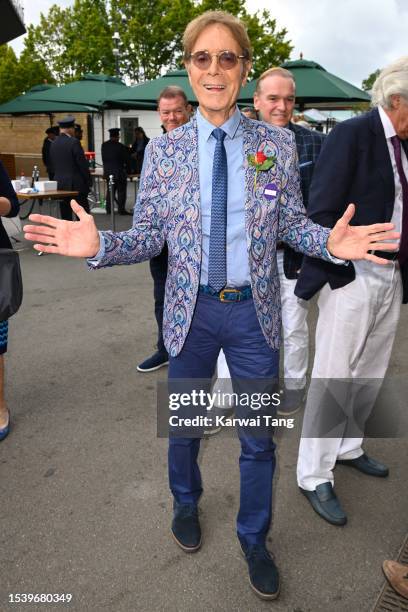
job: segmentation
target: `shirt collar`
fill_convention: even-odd
[[[386,139],[389,139],[396,135],[396,133],[393,125],[389,117],[382,107],[378,105],[378,109],[380,117],[381,123],[382,123]]]
[[[241,114],[237,106],[232,116],[223,124],[219,127],[226,132],[227,136],[231,139],[235,137],[241,122]],[[207,141],[216,127],[207,120],[203,116],[200,112],[199,107],[196,114],[197,120],[197,126],[200,133],[203,138]]]

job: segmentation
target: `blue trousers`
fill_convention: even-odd
[[[252,299],[236,303],[224,303],[211,296],[199,294],[191,327],[182,350],[177,357],[169,357],[169,380],[180,379],[212,379],[220,349],[224,350],[233,383],[235,379],[270,379],[271,383],[278,377],[279,365],[279,351],[271,349],[266,342],[258,321]],[[241,452],[239,461],[240,469],[240,506],[237,519],[237,531],[239,539],[247,544],[261,544],[265,542],[271,519],[272,483],[275,466],[275,446],[271,435],[259,438],[240,431]],[[196,504],[202,492],[202,482],[197,460],[201,438],[187,438],[169,437],[169,478],[170,488],[176,501],[185,504]]]

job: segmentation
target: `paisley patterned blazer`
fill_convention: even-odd
[[[191,323],[197,298],[200,276],[202,238],[198,160],[198,137],[196,121],[194,117],[190,122],[150,141],[146,149],[144,167],[137,199],[133,228],[121,233],[103,232],[104,253],[95,267],[134,263],[149,259],[159,254],[167,241],[169,251],[168,272],[166,285],[163,330],[165,345],[170,355],[174,357],[181,351]],[[329,259],[325,246],[330,231],[313,223],[305,215],[301,196],[297,156],[294,138],[290,131],[254,121],[242,116],[243,140],[243,157],[245,168],[245,199],[243,203],[252,289],[258,319],[268,344],[275,349],[279,347],[281,322],[280,292],[276,261],[276,242],[281,239],[297,250],[310,256]],[[270,170],[258,173],[255,181],[255,168],[247,163],[247,156],[262,150],[266,156],[276,155],[276,163]],[[268,184],[269,199],[264,193]]]

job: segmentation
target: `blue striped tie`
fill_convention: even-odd
[[[211,221],[210,232],[209,258],[208,271],[208,283],[214,290],[219,291],[225,287],[227,281],[226,260],[226,232],[228,177],[227,162],[224,140],[226,134],[220,127],[213,130],[212,134],[216,140],[216,144],[213,162],[212,185]]]

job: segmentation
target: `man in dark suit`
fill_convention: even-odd
[[[355,202],[356,208],[353,226],[391,221],[401,233],[399,252],[394,254],[379,252],[375,254],[390,260],[388,266],[372,267],[363,262],[340,266],[307,258],[303,265],[296,290],[298,296],[308,300],[319,290],[319,317],[316,332],[316,350],[311,385],[309,389],[298,462],[298,484],[316,512],[331,524],[344,525],[347,518],[333,490],[333,470],[337,462],[373,476],[384,477],[388,475],[388,468],[365,454],[362,447],[365,423],[372,408],[388,366],[402,302],[408,301],[408,146],[408,57],[403,57],[382,71],[373,87],[372,103],[376,107],[368,113],[343,122],[334,128],[326,140],[316,166],[310,191],[308,214],[316,222],[332,228],[350,202]]]
[[[46,131],[47,136],[43,141],[42,152],[42,160],[47,170],[48,176],[51,181],[54,177],[54,170],[51,164],[50,153],[51,144],[52,144],[59,134],[59,130],[58,126],[49,127]]]
[[[107,214],[111,214],[111,207],[109,183],[109,176],[113,174],[114,180],[114,198],[117,198],[118,208],[119,215],[132,215],[125,209],[127,190],[127,176],[130,171],[130,153],[128,148],[120,142],[120,128],[111,128],[109,131],[110,138],[102,144],[101,149],[104,173],[104,177],[107,182],[107,187],[106,210]]]
[[[79,192],[78,201],[88,213],[89,211],[89,206],[87,198],[92,182],[88,162],[86,158],[82,147],[79,141],[75,136],[75,118],[70,115],[59,121],[60,130],[60,134],[52,144],[50,150],[50,160],[55,173],[54,177],[58,184],[58,189],[65,190],[73,190]],[[69,199],[60,201],[61,218],[67,220],[72,220],[72,212]]]

